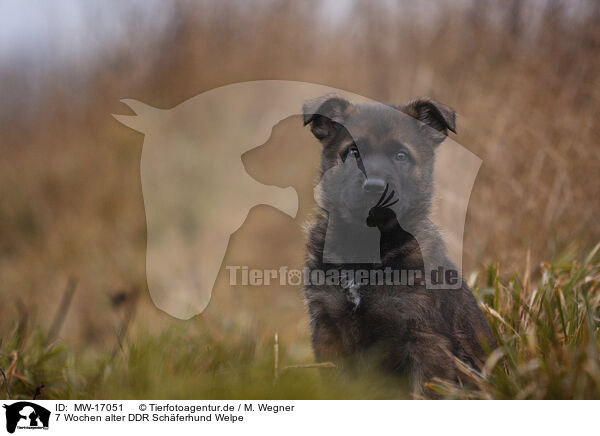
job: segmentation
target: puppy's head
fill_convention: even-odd
[[[432,99],[426,98],[417,99],[405,105],[389,105],[378,103],[354,104],[338,96],[326,96],[307,102],[304,106],[304,125],[310,125],[312,133],[322,143],[322,206],[330,212],[334,212],[348,222],[365,222],[370,209],[376,204],[386,187],[395,192],[398,200],[392,207],[399,220],[407,219],[411,216],[424,216],[428,215],[433,189],[433,173],[435,149],[446,137],[448,130],[455,132],[455,112],[450,108]]]

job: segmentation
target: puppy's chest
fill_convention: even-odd
[[[333,319],[340,318],[360,318],[372,312],[375,307],[380,306],[383,302],[393,300],[401,301],[408,291],[405,286],[385,285],[358,284],[352,280],[348,280],[343,283],[323,286],[308,286],[306,290],[307,304],[321,307],[324,315]]]

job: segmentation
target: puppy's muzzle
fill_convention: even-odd
[[[376,194],[380,194],[384,191],[387,184],[384,179],[378,178],[367,178],[363,184],[362,188],[364,193]]]

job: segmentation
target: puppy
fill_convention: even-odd
[[[357,356],[371,356],[385,370],[408,378],[414,392],[423,393],[424,384],[434,377],[450,380],[458,380],[453,355],[475,368],[481,368],[486,352],[495,347],[492,333],[471,292],[447,257],[445,247],[436,227],[429,219],[433,189],[434,152],[450,131],[455,132],[455,113],[450,107],[428,98],[420,98],[405,105],[355,104],[337,96],[325,96],[304,105],[304,122],[322,145],[321,164],[321,203],[314,224],[309,231],[306,262],[308,272],[337,270],[346,273],[361,270],[408,271],[415,277],[413,282],[359,283],[355,280],[305,284],[305,294],[312,332],[312,343],[316,359],[320,361],[345,361]],[[426,279],[438,267],[455,274],[452,286],[438,276],[435,283]],[[428,289],[431,283],[438,285],[435,289]]]

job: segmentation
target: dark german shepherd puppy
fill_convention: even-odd
[[[425,382],[436,376],[450,381],[458,379],[453,355],[475,368],[481,368],[486,352],[496,346],[490,329],[471,292],[447,257],[443,241],[429,217],[433,190],[434,149],[446,138],[448,130],[455,132],[455,112],[447,106],[428,98],[417,99],[406,105],[355,104],[336,96],[326,96],[304,104],[304,122],[322,145],[321,208],[309,233],[307,256],[307,271],[348,271],[381,269],[404,270],[415,273],[413,282],[357,283],[355,278],[348,282],[308,283],[304,288],[311,323],[313,348],[318,361],[342,361],[357,356],[373,356],[386,369],[395,374],[407,376],[414,392],[422,393]],[[438,267],[456,273],[458,286],[440,286],[430,290],[424,277]]]

